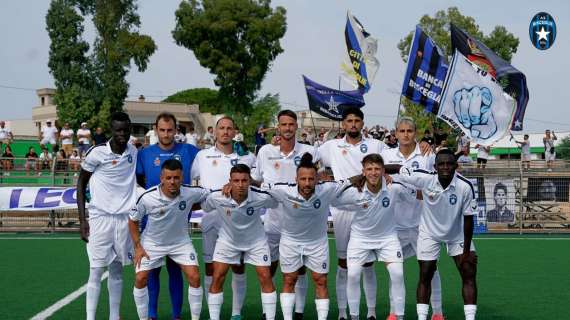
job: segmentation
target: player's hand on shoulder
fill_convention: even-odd
[[[230,183],[226,183],[222,188],[222,193],[224,196],[229,198],[231,196],[231,192],[232,188]]]
[[[392,176],[388,174],[384,173],[384,178],[386,182],[388,185],[392,184],[393,180]]]
[[[365,177],[361,174],[359,175],[354,176],[348,179],[352,183],[352,185],[356,187],[359,192],[362,192],[364,185],[366,181]]]
[[[90,231],[89,225],[87,221],[86,221],[81,224],[80,225],[80,234],[81,238],[84,242],[88,242]]]

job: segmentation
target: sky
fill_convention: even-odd
[[[366,105],[363,109],[366,125],[393,126],[406,65],[401,58],[396,44],[412,30],[424,14],[433,15],[437,11],[457,6],[463,15],[472,16],[485,34],[490,33],[496,25],[503,25],[521,41],[511,63],[526,75],[530,96],[525,118],[525,132],[540,132],[547,128],[557,131],[567,131],[570,124],[570,87],[567,82],[570,71],[570,36],[570,1],[559,0],[527,1],[506,0],[454,1],[435,0],[391,1],[366,0],[356,1],[324,0],[272,0],[272,6],[283,6],[287,11],[287,31],[281,43],[284,51],[273,63],[263,82],[259,95],[279,93],[282,107],[296,110],[307,109],[307,100],[301,76],[303,74],[320,83],[332,87],[337,87],[344,46],[344,28],[347,10],[351,11],[371,34],[379,40],[378,56],[380,68],[370,91],[365,97]],[[48,65],[50,39],[45,29],[45,18],[49,5],[47,0],[0,1],[0,4],[0,114],[0,120],[31,119],[31,109],[39,103],[34,89],[55,86]],[[127,78],[130,87],[128,99],[135,99],[142,93],[149,101],[158,101],[180,90],[201,87],[214,88],[213,77],[206,68],[201,67],[191,51],[175,44],[171,34],[175,24],[174,14],[180,0],[139,0],[138,4],[141,21],[140,32],[151,36],[159,48],[150,59],[148,68],[143,74],[133,68]],[[548,12],[554,17],[558,31],[554,46],[542,52],[531,45],[528,31],[531,18],[540,11]],[[88,25],[85,36],[90,42],[93,38],[93,28]]]

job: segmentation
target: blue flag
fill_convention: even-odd
[[[444,56],[434,42],[418,25],[416,29],[409,56],[408,63],[401,94],[412,101],[425,107],[425,111],[437,114],[448,66],[445,61]]]
[[[359,90],[347,91],[335,90],[317,83],[303,76],[305,86],[307,94],[310,110],[315,112],[327,118],[338,121],[342,120],[342,115],[344,108],[351,106],[361,107],[365,105],[364,99],[362,94]]]

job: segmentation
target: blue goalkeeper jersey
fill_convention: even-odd
[[[176,159],[181,161],[183,168],[183,184],[191,184],[191,168],[196,155],[200,149],[190,144],[180,143],[175,143],[175,147],[170,150],[164,150],[160,148],[158,144],[151,145],[139,151],[137,158],[136,175],[145,175],[145,189],[148,189],[159,184],[160,184],[160,173],[162,164],[169,159]]]

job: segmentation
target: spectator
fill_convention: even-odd
[[[434,131],[434,139],[436,147],[440,147],[442,143],[442,141],[447,140],[448,136],[448,135],[443,129],[438,126],[435,126]]]
[[[6,145],[6,146],[3,153],[2,154],[2,160],[1,162],[3,170],[5,171],[5,175],[10,175],[9,171],[13,170],[14,164],[14,158],[15,158],[12,152],[11,147],[10,145]]]
[[[488,160],[491,148],[490,146],[483,146],[478,144],[474,147],[478,150],[477,157],[477,168],[485,168]]]
[[[5,126],[5,121],[0,121],[0,151],[1,151],[3,144],[9,145],[13,139],[13,135],[10,129]]]
[[[72,152],[73,148],[73,139],[74,131],[70,128],[69,123],[65,122],[64,126],[60,131],[59,137],[61,144],[62,148],[65,152],[69,154]]]
[[[184,128],[182,128],[182,133],[185,134],[185,139],[184,143],[192,144],[193,145],[197,147],[198,147],[198,143],[199,137],[197,133],[195,131],[195,126],[194,122],[190,121],[188,127],[188,133],[186,133]]]
[[[77,138],[78,142],[79,154],[83,156],[91,146],[91,132],[89,128],[88,129],[87,124],[86,122],[82,122],[80,127],[77,131]]]
[[[459,156],[457,162],[462,165],[468,165],[473,163],[473,161],[469,155],[469,151],[470,149],[466,147],[465,147],[461,150],[460,151]]]
[[[69,159],[70,169],[73,171],[79,171],[80,167],[81,160],[81,156],[79,155],[78,150],[74,149],[72,153],[69,157]],[[77,173],[74,174],[77,175]]]
[[[207,128],[207,132],[204,135],[202,139],[201,144],[205,149],[212,147],[214,144],[214,137],[213,128],[214,127],[210,126]]]
[[[255,156],[259,150],[263,145],[267,144],[266,135],[267,132],[274,129],[275,128],[267,128],[262,124],[260,124],[257,129],[255,136]]]
[[[136,146],[138,142],[138,138],[132,135],[131,136],[130,134],[128,143],[134,146]]]
[[[421,142],[427,142],[433,149],[435,145],[435,141],[434,138],[429,129],[426,129],[424,132],[424,134],[421,140]]]
[[[302,131],[304,132],[301,133],[301,137],[299,141],[298,139],[298,143],[309,145],[311,145],[311,144],[308,139],[308,135],[307,132]]]
[[[447,140],[442,140],[438,146],[437,145],[435,149],[435,153],[436,153],[443,149],[447,149],[448,148],[448,144]]]
[[[25,167],[27,174],[29,174],[30,170],[38,170],[38,167],[39,163],[37,162],[38,158],[38,156],[34,148],[35,147],[30,147],[28,151],[25,155],[26,160]]]
[[[53,149],[56,145],[57,138],[58,132],[56,126],[52,126],[52,121],[47,119],[46,123],[46,127],[43,127],[40,134],[40,147],[44,148],[49,143]]]
[[[52,154],[51,154],[47,148],[42,148],[42,152],[39,156],[40,164],[40,170],[50,170],[51,168],[51,162],[53,158]]]
[[[189,140],[190,142],[192,138],[191,136],[186,134],[186,129],[185,127],[177,126],[175,136],[174,134],[174,139],[176,143],[187,143]],[[191,144],[195,145],[196,144],[190,143]]]
[[[325,136],[327,134],[323,132],[319,132],[318,137],[318,139],[314,142],[314,146],[317,147],[319,147],[325,143],[326,141]]]
[[[398,146],[398,142],[395,135],[391,134],[387,136],[385,144],[390,148],[397,148]]]
[[[548,128],[545,132],[545,136],[544,136],[543,140],[545,151],[545,159],[547,163],[547,171],[551,172],[552,170],[553,162],[555,161],[556,155],[555,151],[554,142],[557,138],[554,132],[555,131],[548,130]]]
[[[530,163],[531,157],[530,146],[529,135],[525,133],[523,140],[524,141],[520,141],[514,140],[514,141],[521,146],[521,160],[522,168],[527,171],[530,169]],[[512,135],[511,136],[513,139]]]
[[[156,126],[154,123],[152,126],[152,129],[147,132],[145,136],[145,140],[144,145],[147,146],[156,144],[158,141],[158,137],[156,133]]]
[[[97,145],[101,144],[106,143],[108,139],[107,138],[104,133],[102,128],[101,127],[97,127],[94,135],[93,136],[93,145]]]
[[[242,142],[244,141],[244,137],[242,133],[240,131],[238,127],[236,126],[235,130],[236,134],[234,138],[233,139],[234,142]]]
[[[463,131],[461,131],[461,133],[456,137],[457,147],[458,150],[463,150],[466,146],[466,148],[470,149],[470,141]]]
[[[66,156],[66,153],[64,149],[60,149],[56,154],[56,163],[55,170],[58,171],[63,172],[67,170],[68,164],[68,160]]]

